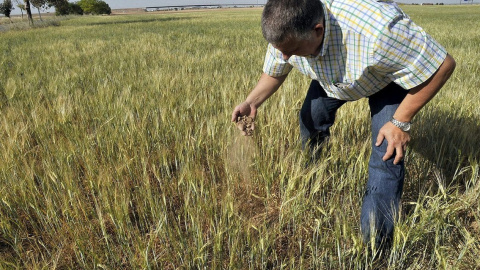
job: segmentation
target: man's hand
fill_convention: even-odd
[[[410,141],[410,137],[409,133],[402,130],[394,125],[390,122],[387,122],[380,130],[376,142],[375,146],[380,146],[385,138],[388,142],[387,151],[383,157],[383,161],[388,160],[395,152],[396,154],[393,164],[398,164],[404,157],[408,142]]]
[[[420,109],[429,102],[442,87],[454,71],[456,64],[454,59],[448,54],[445,60],[434,75],[425,82],[418,86],[409,90],[409,92],[397,109],[393,117],[398,120],[404,122],[410,122]],[[394,125],[390,122],[388,122],[380,129],[375,146],[380,146],[384,139],[386,139],[388,143],[387,150],[383,158],[384,162],[392,156],[395,151],[397,153],[393,163],[398,164],[403,159],[407,144],[410,140],[410,135]]]
[[[237,123],[237,127],[242,131],[242,135],[248,135],[247,133],[247,129],[253,131],[255,126],[254,121],[249,124],[252,126],[247,127],[247,124],[243,121],[238,121],[239,117],[245,116],[249,117],[253,120],[256,120],[255,119],[257,113],[257,109],[254,105],[249,103],[245,101],[237,106],[235,108],[232,114],[232,117],[231,121]]]
[[[286,78],[288,74],[277,77],[272,77],[264,73],[263,73],[254,89],[249,94],[244,102],[235,107],[233,111],[231,121],[237,123],[237,127],[241,130],[243,135],[248,135],[246,131],[248,128],[250,134],[254,128],[254,122],[257,112],[257,110],[263,102],[276,92]],[[239,118],[244,116],[251,118],[248,122],[243,121],[239,122]]]

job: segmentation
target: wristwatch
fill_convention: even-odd
[[[402,131],[407,132],[411,129],[411,122],[401,122],[393,118],[389,121],[392,123],[397,127],[401,129]]]

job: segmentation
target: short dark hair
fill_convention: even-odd
[[[265,39],[270,43],[275,44],[279,44],[283,42],[288,38],[307,39],[310,32],[316,24],[323,22],[324,16],[323,6],[320,0],[269,0],[264,8],[262,16],[262,32]]]

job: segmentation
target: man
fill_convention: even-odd
[[[262,75],[257,84],[243,103],[239,104],[232,113],[232,122],[243,116],[256,117],[258,107],[276,91],[285,80],[293,66],[312,79],[303,105],[300,112],[300,132],[303,145],[314,151],[322,141],[330,135],[329,128],[334,124],[336,110],[345,103],[367,97],[371,111],[372,151],[369,163],[369,175],[361,212],[361,230],[366,244],[373,238],[377,245],[391,241],[404,181],[404,156],[410,137],[409,132],[412,119],[418,112],[439,90],[449,78],[455,67],[455,61],[446,50],[414,23],[395,3],[367,0],[268,0],[262,15],[262,33],[269,43]],[[240,124],[240,129],[245,131],[246,127]]]

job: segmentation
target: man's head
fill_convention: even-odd
[[[319,0],[269,0],[264,9],[262,16],[262,31],[264,36],[267,41],[276,47],[285,47],[287,43],[303,41],[323,40],[324,28],[323,22],[324,18],[323,6]],[[288,48],[292,53],[294,48]],[[300,43],[296,46],[302,46]]]

